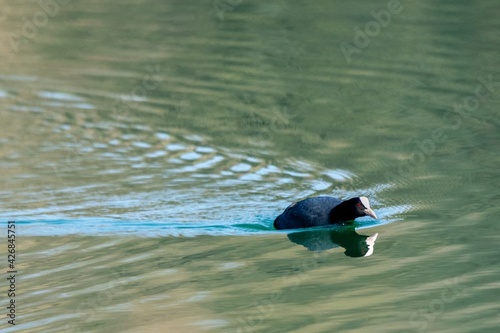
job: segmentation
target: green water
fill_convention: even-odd
[[[288,2],[214,0],[188,3],[184,1],[103,3],[96,1],[3,2],[0,9],[0,200],[2,277],[1,332],[487,332],[500,327],[498,235],[500,88],[499,57],[500,7],[495,1],[438,3],[426,1]],[[327,242],[325,251],[310,251],[293,236],[272,229],[272,220],[291,202],[313,195],[368,196],[379,220],[362,219],[356,223],[358,237],[318,233],[312,243]],[[7,315],[7,220],[16,220],[16,326],[9,324]],[[378,233],[372,256],[351,257],[353,239]]]

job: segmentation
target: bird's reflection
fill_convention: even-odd
[[[352,257],[365,257],[373,254],[375,242],[378,236],[378,233],[370,236],[360,235],[356,232],[354,227],[341,227],[343,228],[329,229],[316,229],[291,233],[286,236],[293,242],[302,245],[312,251],[322,251],[338,247],[342,247],[345,248],[345,255]]]

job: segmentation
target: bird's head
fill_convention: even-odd
[[[365,216],[367,215],[375,219],[377,219],[375,212],[371,209],[369,201],[367,197],[361,196],[363,197],[355,198],[357,199],[355,205],[356,205],[356,209],[358,212],[360,216]]]

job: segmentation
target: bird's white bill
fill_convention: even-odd
[[[372,218],[377,219],[377,217],[374,211],[370,208],[366,208],[364,211],[365,214],[372,217]]]

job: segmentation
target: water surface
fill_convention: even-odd
[[[492,332],[500,326],[498,294],[498,201],[500,56],[498,3],[457,1],[449,4],[403,1],[396,8],[383,1],[348,3],[322,1],[312,2],[218,1],[160,3],[123,1],[118,6],[94,1],[61,3],[45,10],[37,3],[3,3],[0,10],[0,171],[0,220],[17,220],[18,314],[15,327],[2,318],[2,332],[404,332]],[[312,237],[273,230],[272,221],[291,202],[313,195],[368,196],[379,219],[360,218],[351,234],[340,235],[316,231]],[[352,256],[358,238],[378,234],[372,255],[364,257]],[[1,245],[2,258],[7,258],[6,245]]]

